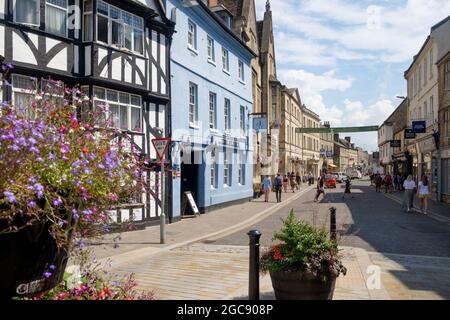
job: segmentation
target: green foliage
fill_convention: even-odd
[[[330,240],[327,234],[324,230],[318,230],[303,221],[299,221],[292,210],[287,218],[283,222],[283,226],[279,231],[275,232],[273,240],[277,240],[281,243],[271,247],[269,251],[265,253],[261,259],[261,269],[263,272],[274,271],[303,271],[325,280],[330,276],[339,276],[340,273],[346,274],[346,269],[339,260],[337,242]]]

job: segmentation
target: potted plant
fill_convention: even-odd
[[[0,267],[2,278],[0,282],[0,297],[30,294],[50,289],[62,280],[72,240],[91,236],[102,230],[101,226],[107,224],[110,218],[106,212],[139,186],[139,162],[127,144],[117,138],[121,133],[114,129],[98,129],[108,127],[108,119],[100,124],[108,113],[107,106],[97,106],[93,111],[89,100],[77,89],[66,89],[61,82],[52,82],[51,92],[39,92],[29,106],[27,118],[5,103],[0,106],[0,190]]]
[[[283,222],[283,227],[274,234],[274,240],[280,241],[261,256],[261,270],[265,273],[269,271],[276,298],[280,300],[327,300],[332,299],[336,279],[341,273],[346,275],[346,269],[339,259],[337,243],[329,239],[327,233],[323,230],[318,230],[304,222],[298,220],[292,210],[287,218]]]

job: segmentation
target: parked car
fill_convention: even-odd
[[[346,181],[347,177],[347,175],[345,173],[341,172],[334,172],[331,174],[335,175],[336,180],[338,183],[342,183]]]
[[[336,179],[334,175],[330,174],[329,174],[325,176],[325,182],[324,184],[326,188],[336,188]]]

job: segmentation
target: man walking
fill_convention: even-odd
[[[374,179],[376,190],[376,192],[381,192],[382,178],[380,175],[381,174],[376,174],[376,175]]]
[[[283,178],[280,173],[278,173],[275,179],[275,188],[277,203],[281,202],[282,189],[283,185]]]

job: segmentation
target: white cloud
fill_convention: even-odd
[[[299,70],[280,70],[279,75],[281,81],[289,87],[295,87],[299,88],[302,101],[307,107],[319,115],[322,121],[327,121],[331,122],[332,126],[352,126],[379,125],[392,113],[395,107],[390,99],[382,97],[374,103],[367,105],[360,101],[353,101],[347,98],[339,105],[326,106],[322,94],[326,91],[339,91],[344,92],[352,87],[353,78],[338,78],[334,69],[328,71],[322,74],[314,74],[301,69]],[[377,149],[377,145],[376,132],[371,134],[353,135],[355,142],[359,145],[371,151]]]

